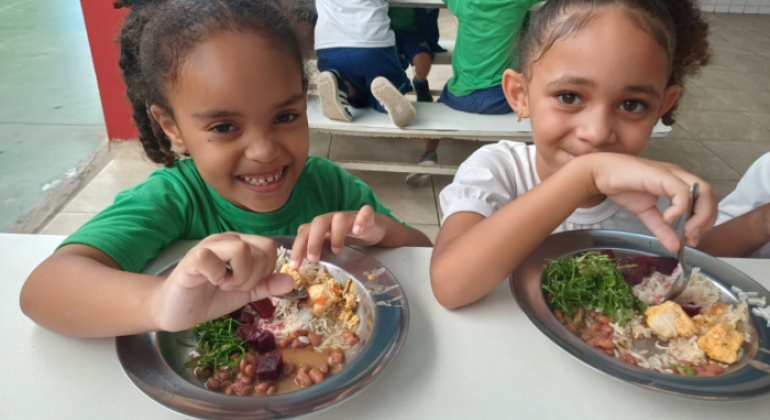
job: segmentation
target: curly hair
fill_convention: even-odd
[[[302,74],[302,82],[306,83],[302,54],[295,26],[300,14],[279,0],[121,0],[113,4],[115,8],[131,7],[120,34],[120,56],[119,63],[127,89],[127,96],[131,103],[135,122],[140,134],[140,140],[147,155],[154,162],[172,166],[177,157],[168,138],[150,113],[150,105],[158,106],[173,116],[166,93],[176,80],[178,71],[186,56],[199,44],[215,33],[222,31],[253,31],[294,58]]]
[[[707,39],[708,33],[708,25],[703,19],[699,9],[692,0],[549,0],[532,18],[526,33],[522,34],[522,38],[519,46],[522,72],[527,78],[531,68],[556,41],[579,30],[593,18],[597,9],[609,6],[621,6],[627,8],[636,24],[648,31],[668,54],[669,60],[669,75],[668,86],[677,85],[682,86],[686,77],[696,75],[711,59],[711,53]],[[662,118],[663,124],[670,125],[674,123],[673,114],[678,106],[676,102]]]

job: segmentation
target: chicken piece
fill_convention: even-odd
[[[662,304],[648,307],[645,313],[647,320],[647,325],[657,334],[668,338],[681,337],[688,337],[697,334],[697,329],[692,320],[684,311],[681,306],[672,301],[668,301]]]
[[[719,323],[709,330],[707,334],[698,339],[698,344],[700,348],[706,352],[709,357],[718,361],[729,364],[734,363],[737,359],[737,353],[743,343],[744,339],[742,335],[736,331],[727,327],[723,324]]]
[[[310,301],[313,305],[312,313],[314,317],[319,317],[338,300],[337,296],[324,284],[316,284],[308,288],[308,293]]]
[[[285,264],[280,268],[280,273],[287,274],[291,275],[294,279],[295,283],[294,289],[298,289],[301,287],[306,285],[308,281],[305,277],[300,274],[299,271],[292,269],[289,264]]]

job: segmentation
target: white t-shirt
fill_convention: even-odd
[[[748,170],[738,184],[735,190],[721,201],[718,208],[719,212],[716,224],[719,225],[751,211],[770,202],[770,153],[767,153],[758,159]],[[754,258],[770,258],[770,243],[762,247],[751,256]]]
[[[378,48],[395,46],[395,36],[390,27],[390,19],[388,15],[388,3],[384,0],[316,0],[318,18],[315,30],[315,50],[334,48]]]
[[[453,214],[460,212],[472,212],[488,217],[541,182],[536,169],[536,146],[518,142],[503,140],[497,143],[483,147],[471,155],[459,168],[452,183],[441,192],[440,201],[444,216],[444,221]],[[578,208],[552,233],[584,229],[613,229],[651,235],[649,229],[632,213],[626,210],[608,198],[598,205],[590,208]],[[670,205],[670,200],[662,197],[657,205],[662,212]],[[549,202],[542,205],[547,207]]]

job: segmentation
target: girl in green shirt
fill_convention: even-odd
[[[141,184],[116,196],[115,203],[82,227],[32,273],[21,292],[21,309],[38,324],[62,334],[82,336],[115,336],[159,330],[179,331],[228,313],[252,301],[292,290],[293,278],[275,273],[276,243],[262,235],[297,234],[292,256],[294,266],[304,257],[318,262],[323,241],[329,236],[334,252],[340,252],[345,243],[390,247],[431,245],[426,236],[396,220],[367,186],[328,160],[308,157],[309,133],[306,111],[306,82],[300,47],[294,29],[295,14],[273,1],[204,0],[124,1],[120,5],[133,7],[122,29],[120,62],[143,147],[153,161],[167,165]],[[138,273],[159,251],[177,239],[201,239],[166,279]]]

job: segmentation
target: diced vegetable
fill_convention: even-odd
[[[263,354],[268,353],[276,349],[276,345],[275,338],[272,332],[265,330],[260,333],[256,340],[256,349],[259,354]]]
[[[266,298],[264,299],[249,303],[249,304],[257,313],[262,319],[267,319],[271,318],[276,309],[270,298]]]
[[[260,381],[271,381],[275,382],[279,379],[283,363],[282,357],[280,353],[268,355],[260,358],[257,370],[257,376]]]

